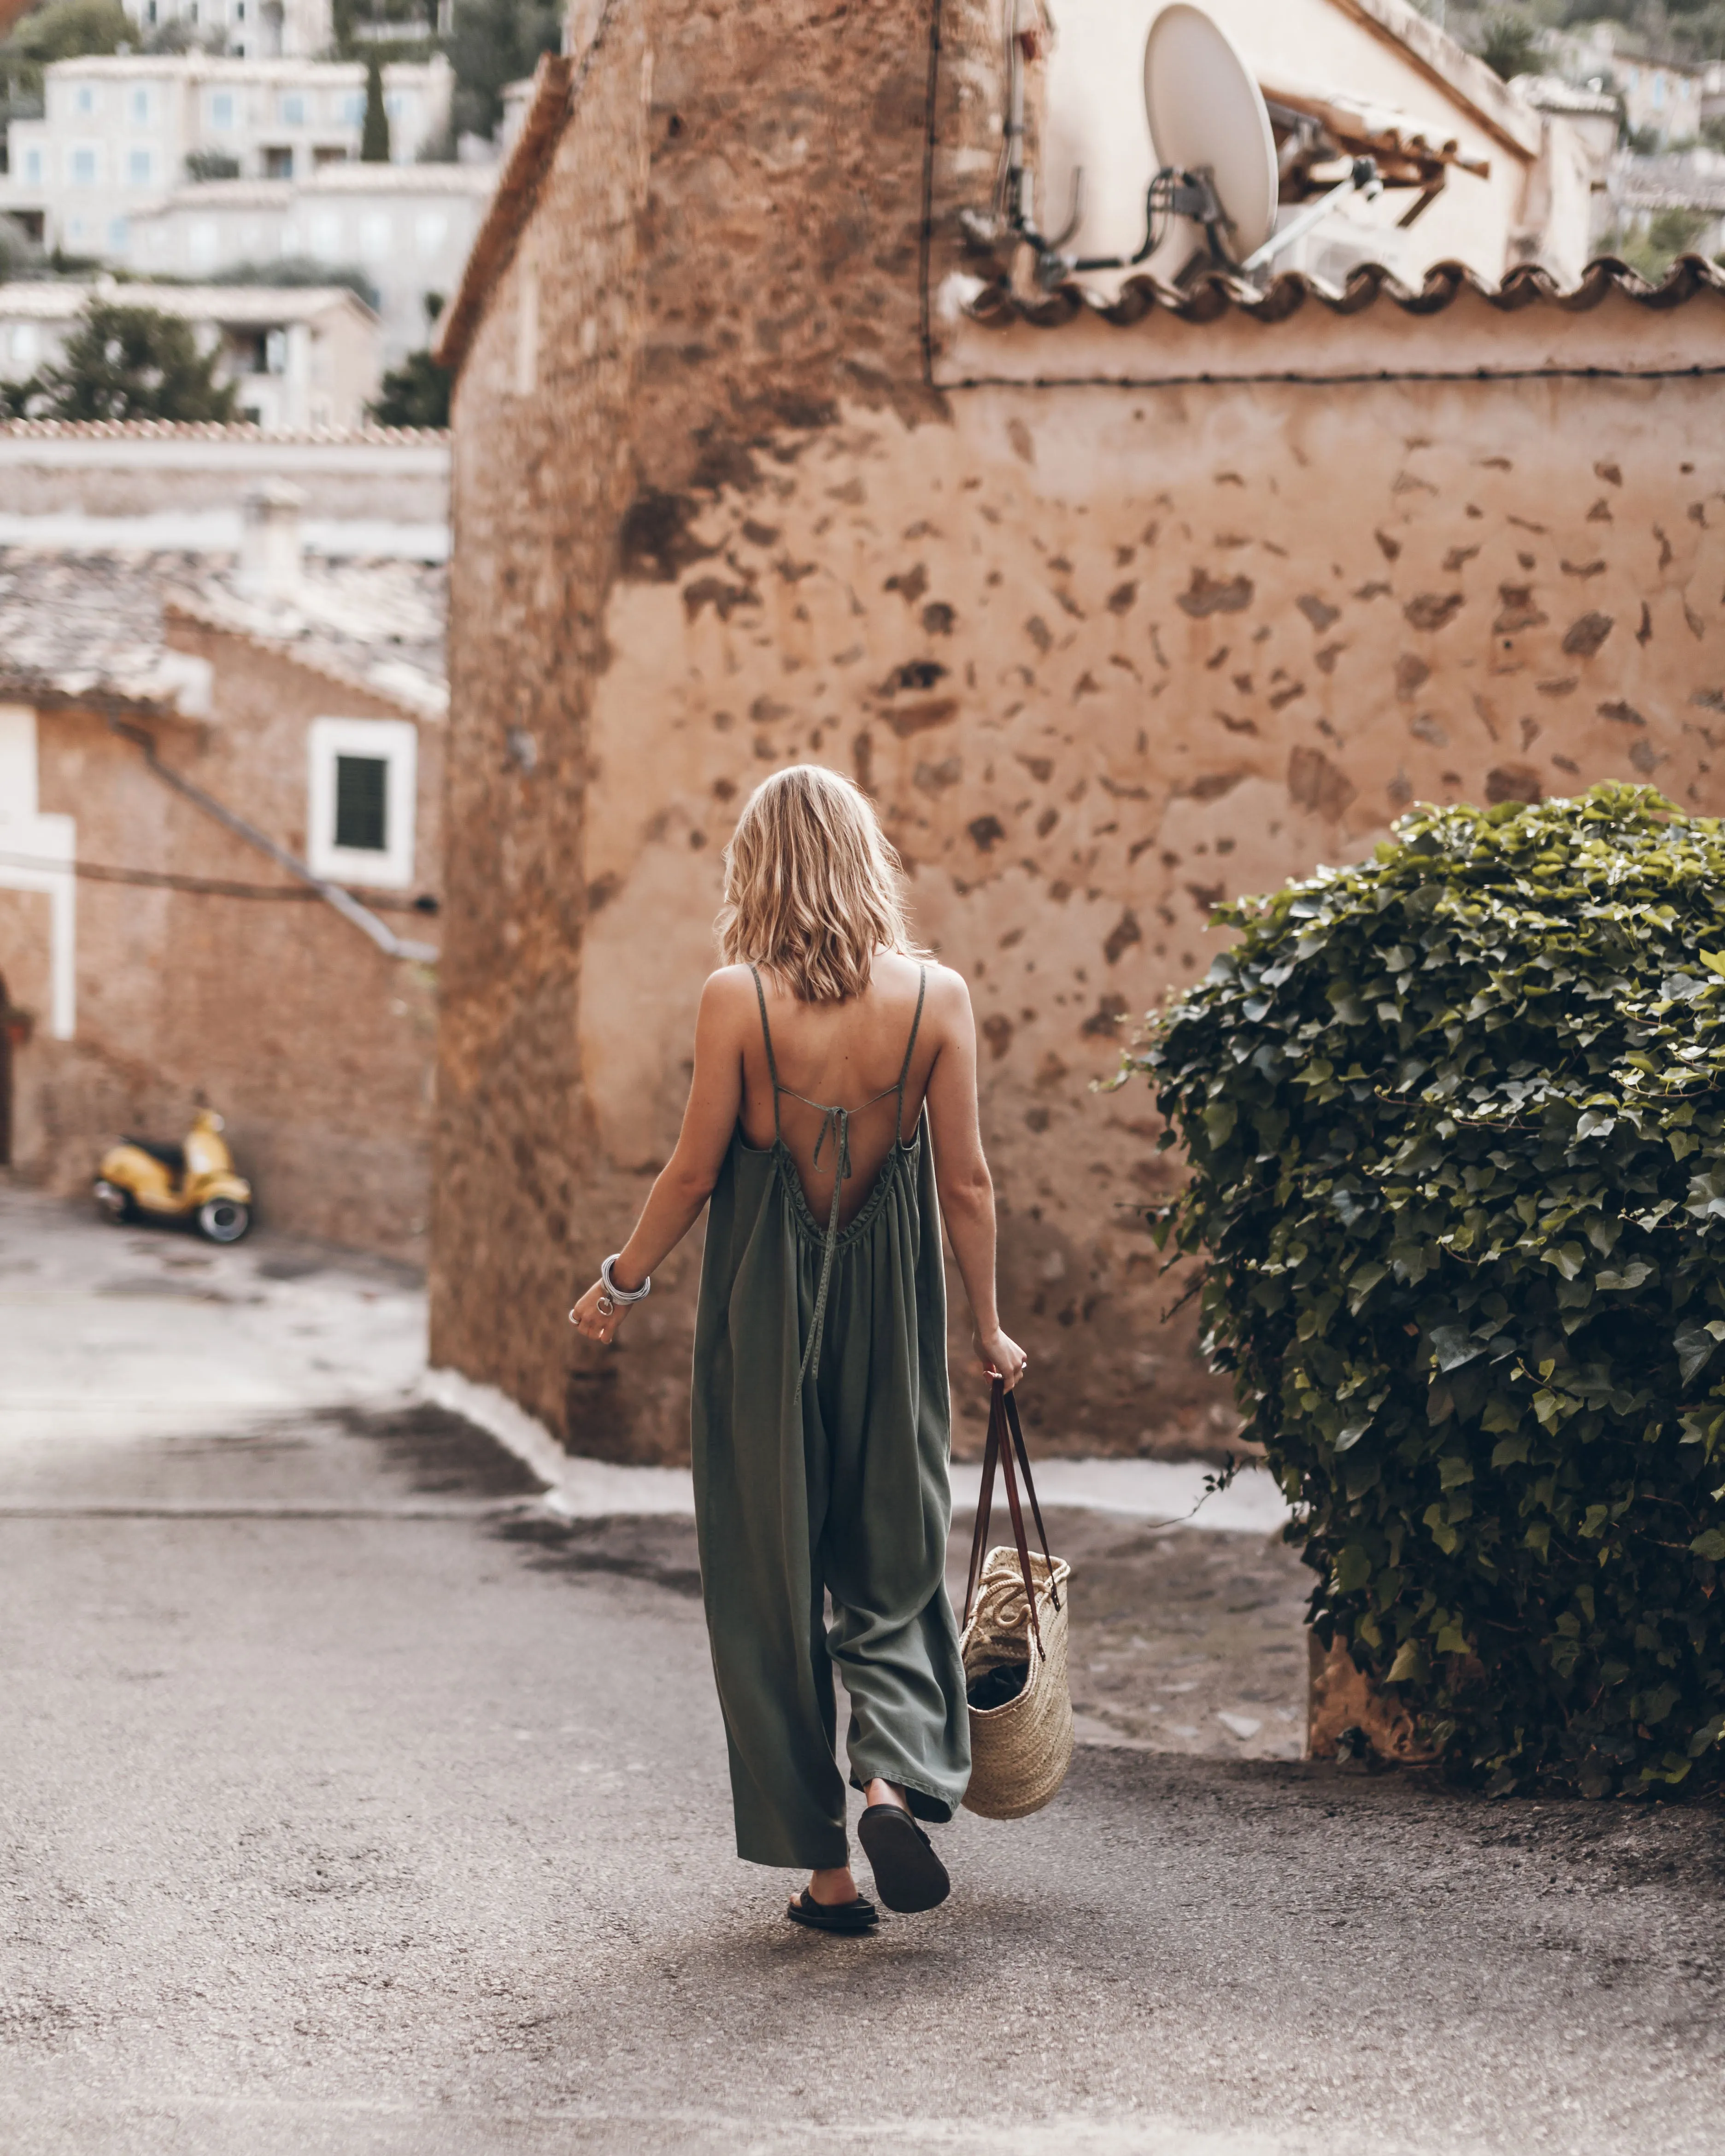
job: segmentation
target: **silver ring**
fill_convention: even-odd
[[[608,1292],[602,1294],[597,1301],[596,1309],[599,1316],[608,1318],[614,1316],[617,1306],[611,1294]]]

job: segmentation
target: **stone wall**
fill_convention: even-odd
[[[47,899],[0,891],[0,970],[13,1001],[39,1014],[14,1070],[14,1164],[30,1179],[69,1194],[86,1188],[101,1151],[125,1131],[175,1140],[201,1101],[222,1111],[240,1169],[254,1181],[259,1221],[423,1264],[428,1241],[434,973],[388,957],[323,903],[293,887],[267,860],[163,786],[100,712],[54,707],[37,718],[40,810],[75,817],[80,865],[227,888],[175,888],[85,873],[77,881],[77,1030],[70,1041],[51,1040],[46,1024]],[[398,708],[246,641],[180,620],[170,640],[211,664],[213,721],[141,720],[164,762],[302,857],[305,848],[306,726],[319,713],[400,718]],[[442,784],[440,727],[421,725],[416,891],[438,891]],[[436,922],[406,909],[406,893],[379,896],[399,933],[435,940]]]
[[[983,1117],[1003,1209],[1003,1318],[1033,1357],[1027,1410],[1048,1443],[1075,1450],[1214,1450],[1233,1425],[1142,1218],[1174,1173],[1142,1087],[1102,1092],[1126,1026],[1209,963],[1213,904],[1362,851],[1414,799],[1531,798],[1609,777],[1654,778],[1686,805],[1718,806],[1712,746],[1725,722],[1725,464],[1710,429],[1711,381],[1635,378],[1638,338],[1671,334],[1625,299],[1596,318],[1557,315],[1533,365],[1523,316],[1370,314],[1275,323],[1010,332],[975,367],[942,302],[955,208],[987,193],[991,45],[979,13],[948,10],[933,161],[925,168],[927,19],[908,6],[809,24],[787,8],[742,8],[723,49],[706,8],[618,5],[608,13],[521,248],[496,283],[457,393],[452,950],[444,994],[434,1354],[517,1396],[581,1450],[653,1460],[682,1453],[696,1237],[614,1352],[574,1342],[563,1310],[626,1225],[675,1140],[725,839],[747,788],[777,765],[809,757],[855,773],[907,860],[921,934],[970,978],[983,1039]],[[1437,379],[1456,340],[1489,341],[1500,326],[1520,357],[1503,380]],[[1250,341],[1255,380],[1194,382],[1194,339],[1218,355]],[[924,169],[935,187],[927,348],[918,260]],[[1263,379],[1293,347],[1345,379]],[[525,321],[536,322],[537,373],[521,372]],[[1625,378],[1585,376],[1607,341]]]
[[[12,423],[0,425],[0,507],[9,518],[77,515],[95,518],[153,517],[239,509],[248,491],[275,479],[300,488],[305,518],[326,521],[437,525],[447,520],[449,449],[445,438],[435,434],[373,429],[324,438],[265,436],[249,428],[132,424]]]

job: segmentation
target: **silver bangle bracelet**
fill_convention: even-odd
[[[650,1276],[645,1277],[640,1287],[632,1291],[622,1290],[614,1281],[612,1269],[618,1258],[623,1254],[619,1251],[606,1258],[600,1267],[601,1279],[607,1294],[619,1305],[629,1305],[644,1300],[651,1291],[652,1283]]]

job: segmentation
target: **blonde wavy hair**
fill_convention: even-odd
[[[866,991],[877,952],[921,955],[910,937],[904,908],[901,863],[880,829],[872,803],[852,781],[823,767],[798,764],[763,780],[746,802],[725,855],[725,901],[715,925],[724,962],[765,967],[801,1001],[839,1002]]]

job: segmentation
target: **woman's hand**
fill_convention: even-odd
[[[983,1366],[991,1377],[1002,1377],[1008,1392],[1013,1389],[1028,1366],[1028,1359],[1023,1349],[998,1327],[990,1333],[975,1335],[975,1347]]]
[[[601,1313],[600,1301],[612,1301],[602,1280],[595,1281],[569,1313],[570,1321],[583,1336],[604,1344],[610,1344],[626,1312],[634,1306],[616,1302],[609,1315]]]

